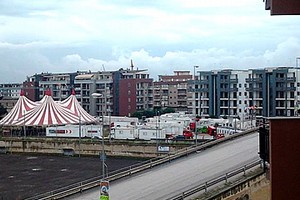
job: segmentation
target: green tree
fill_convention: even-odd
[[[168,113],[175,113],[175,110],[172,108],[168,107],[162,110],[162,112],[163,114]]]
[[[159,114],[159,115],[167,113],[173,113],[176,111],[172,108],[164,108],[166,109],[162,109],[146,110],[140,110],[135,112],[131,114],[132,117],[136,117],[140,119],[144,118],[142,117],[148,118],[153,117]]]

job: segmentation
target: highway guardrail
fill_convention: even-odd
[[[209,187],[211,187],[223,182],[226,183],[228,182],[228,179],[236,176],[242,173],[244,175],[246,175],[246,171],[253,168],[260,166],[262,169],[263,167],[263,161],[261,160],[257,160],[253,162],[246,165],[242,167],[226,173],[227,174],[222,175],[210,180],[200,184],[196,186],[186,190],[172,197],[167,199],[168,200],[183,200],[186,198],[196,194],[202,191],[207,192]]]

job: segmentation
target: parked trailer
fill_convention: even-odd
[[[125,127],[119,127],[111,128],[111,138],[116,139],[129,139],[134,140],[132,139],[137,139],[138,137],[137,129],[135,127],[131,126],[127,126]]]
[[[159,139],[165,139],[166,137],[165,131],[161,129],[143,127],[139,127],[141,128],[138,128],[138,139],[144,140]]]
[[[123,125],[136,125],[138,122],[138,118],[133,117],[129,117],[113,116],[103,116],[104,123],[105,125],[109,125],[109,124],[117,126],[118,125],[122,126]]]

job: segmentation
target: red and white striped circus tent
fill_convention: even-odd
[[[75,95],[75,91],[73,89],[72,92],[70,96],[66,99],[60,103],[62,107],[63,107],[71,111],[80,118],[80,121],[81,123],[92,122],[96,121],[96,118],[91,115],[84,110],[78,101]]]
[[[28,113],[28,112],[34,108],[39,105],[39,102],[34,102],[29,99],[25,96],[23,91],[21,91],[20,96],[17,102],[10,112],[1,120],[0,121],[0,125],[11,125],[17,122],[18,122],[18,120]]]
[[[70,124],[87,123],[91,123],[96,121],[96,119],[87,113],[85,112],[85,118],[81,117],[80,112],[84,114],[83,109],[78,102],[75,96],[71,94],[76,100],[74,107],[70,106],[71,107],[65,106],[68,105],[61,102],[55,102],[51,96],[51,91],[46,91],[45,95],[41,101],[37,102],[31,102],[30,107],[27,105],[25,108],[26,112],[23,113],[23,115],[18,114],[12,115],[11,112],[0,121],[0,125],[24,126],[44,126],[59,125]],[[25,109],[19,107],[24,104],[16,104],[15,110]],[[26,99],[30,102],[23,94],[18,102],[22,99]],[[71,97],[67,98],[71,100]],[[69,101],[63,101],[66,103]],[[78,110],[81,110],[79,113]]]

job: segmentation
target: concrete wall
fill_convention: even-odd
[[[67,139],[45,138],[2,138],[0,142],[0,146],[1,148],[5,147],[8,153],[41,153],[58,154],[62,154],[64,148],[73,149],[75,152],[75,154],[88,155],[99,155],[100,151],[102,151],[102,146],[101,141],[97,140],[87,139],[82,139],[79,143],[79,139]],[[156,143],[152,143],[142,142],[139,143],[131,141],[125,142],[114,141],[110,144],[109,141],[105,141],[104,147],[105,151],[108,156],[119,156],[142,157],[157,157],[156,148]],[[171,153],[185,147],[190,146],[190,144],[160,144],[163,146],[168,146]]]

